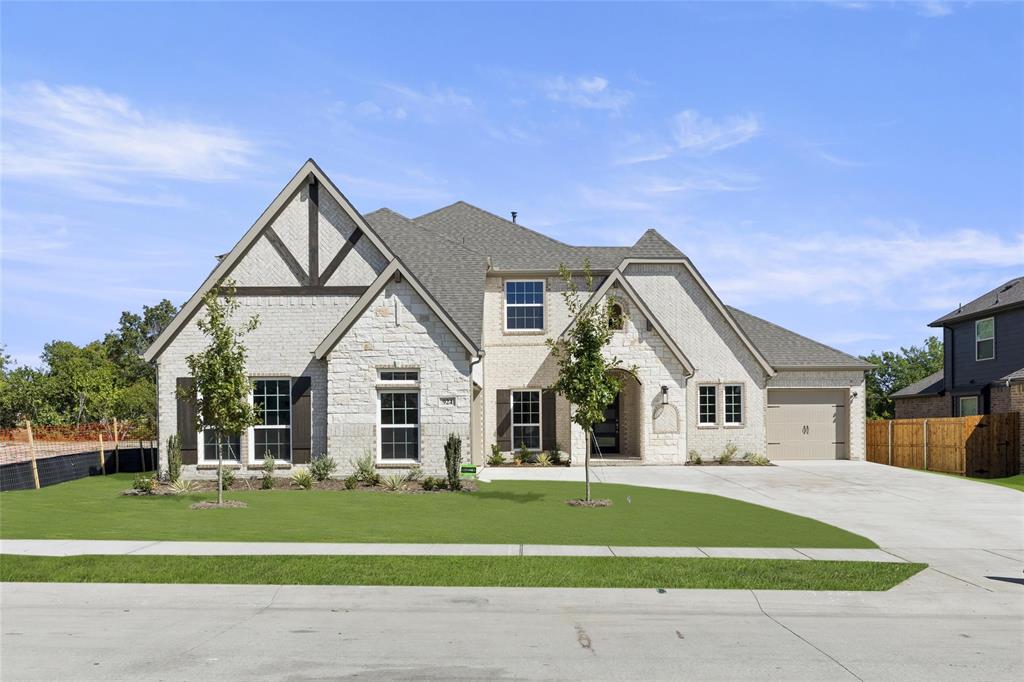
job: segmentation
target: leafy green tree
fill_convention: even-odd
[[[144,306],[142,315],[129,311],[121,312],[118,330],[106,333],[103,342],[108,356],[118,367],[121,384],[127,386],[141,379],[148,379],[154,383],[155,395],[155,366],[144,361],[141,356],[173,318],[177,311],[176,307],[166,298],[154,306]]]
[[[117,368],[108,358],[104,346],[99,342],[93,342],[81,347],[69,341],[55,341],[45,344],[41,358],[46,368],[49,389],[46,394],[53,408],[66,422],[73,423],[102,420],[115,416],[113,409],[116,398],[116,386]]]
[[[246,371],[246,349],[242,341],[246,335],[257,328],[259,321],[257,316],[253,316],[239,329],[235,329],[231,321],[240,306],[234,295],[234,283],[229,280],[207,292],[203,299],[205,315],[198,320],[197,326],[209,339],[209,344],[204,351],[187,356],[186,361],[195,384],[195,395],[181,396],[194,402],[195,425],[198,432],[213,430],[215,439],[218,465],[218,503],[223,504],[223,442],[228,435],[238,433],[260,422],[255,406],[249,401],[252,385]]]
[[[590,296],[582,296],[571,271],[562,263],[560,273],[567,286],[563,296],[573,324],[560,340],[547,339],[547,343],[558,363],[559,371],[557,379],[551,388],[568,400],[574,408],[571,420],[582,428],[587,437],[585,460],[586,500],[591,501],[589,466],[592,426],[604,420],[604,411],[614,400],[621,388],[621,381],[609,372],[621,368],[621,361],[616,357],[606,357],[604,350],[612,338],[615,300],[610,296],[603,302],[589,303]],[[584,260],[583,272],[588,292],[593,293],[593,277],[588,260]]]
[[[869,371],[866,378],[867,400],[867,415],[869,419],[894,419],[894,403],[891,394],[938,371],[943,369],[943,344],[937,337],[931,336],[925,340],[922,346],[901,347],[898,352],[888,351],[870,354],[861,358],[877,366],[873,370]]]

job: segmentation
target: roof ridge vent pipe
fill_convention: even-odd
[[[517,222],[518,211],[511,211],[511,215],[512,223],[516,224]]]

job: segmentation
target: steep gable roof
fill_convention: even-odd
[[[795,369],[847,369],[866,370],[874,367],[870,363],[808,338],[738,309],[730,306],[726,306],[746,335],[776,370]]]
[[[1024,277],[1017,277],[999,286],[930,323],[929,326],[936,327],[946,326],[952,323],[983,316],[1006,309],[1024,305]]]

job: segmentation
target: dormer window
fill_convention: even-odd
[[[975,326],[976,360],[980,361],[994,359],[995,354],[994,335],[994,318],[987,318],[976,321]]]
[[[609,319],[608,324],[609,329],[615,331],[620,331],[624,329],[624,313],[621,305],[617,303],[614,303],[608,307],[608,315]]]
[[[544,280],[512,280],[505,282],[505,328],[509,331],[544,331]]]

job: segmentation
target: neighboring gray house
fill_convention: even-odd
[[[260,327],[247,337],[248,367],[264,423],[231,439],[233,465],[254,472],[269,455],[283,468],[303,465],[320,452],[334,456],[345,474],[353,458],[371,452],[380,467],[407,468],[419,462],[428,473],[443,472],[443,442],[450,432],[462,434],[472,461],[482,463],[494,443],[505,453],[520,447],[568,452],[573,465],[581,462],[589,446],[595,456],[624,464],[683,464],[691,450],[715,457],[727,444],[775,458],[864,458],[865,362],[723,304],[684,254],[652,229],[630,247],[575,247],[461,202],[412,219],[384,208],[362,216],[310,159],[214,270],[144,356],[157,362],[161,467],[166,467],[166,436],[179,433],[188,475],[210,475],[216,458],[206,436],[191,429],[191,403],[178,397],[192,386],[184,359],[206,345],[195,323],[203,294],[227,277],[236,281],[240,320],[259,313]],[[597,279],[593,300],[614,296],[624,315],[608,351],[636,368],[590,443],[570,421],[571,405],[548,390],[558,371],[545,339],[558,337],[572,323],[563,301],[559,264],[579,270],[587,258]]]
[[[944,365],[942,370],[893,394],[897,418],[963,416],[1024,410],[1024,277],[1018,277],[1003,284],[932,322],[929,326],[943,329],[944,349]]]

